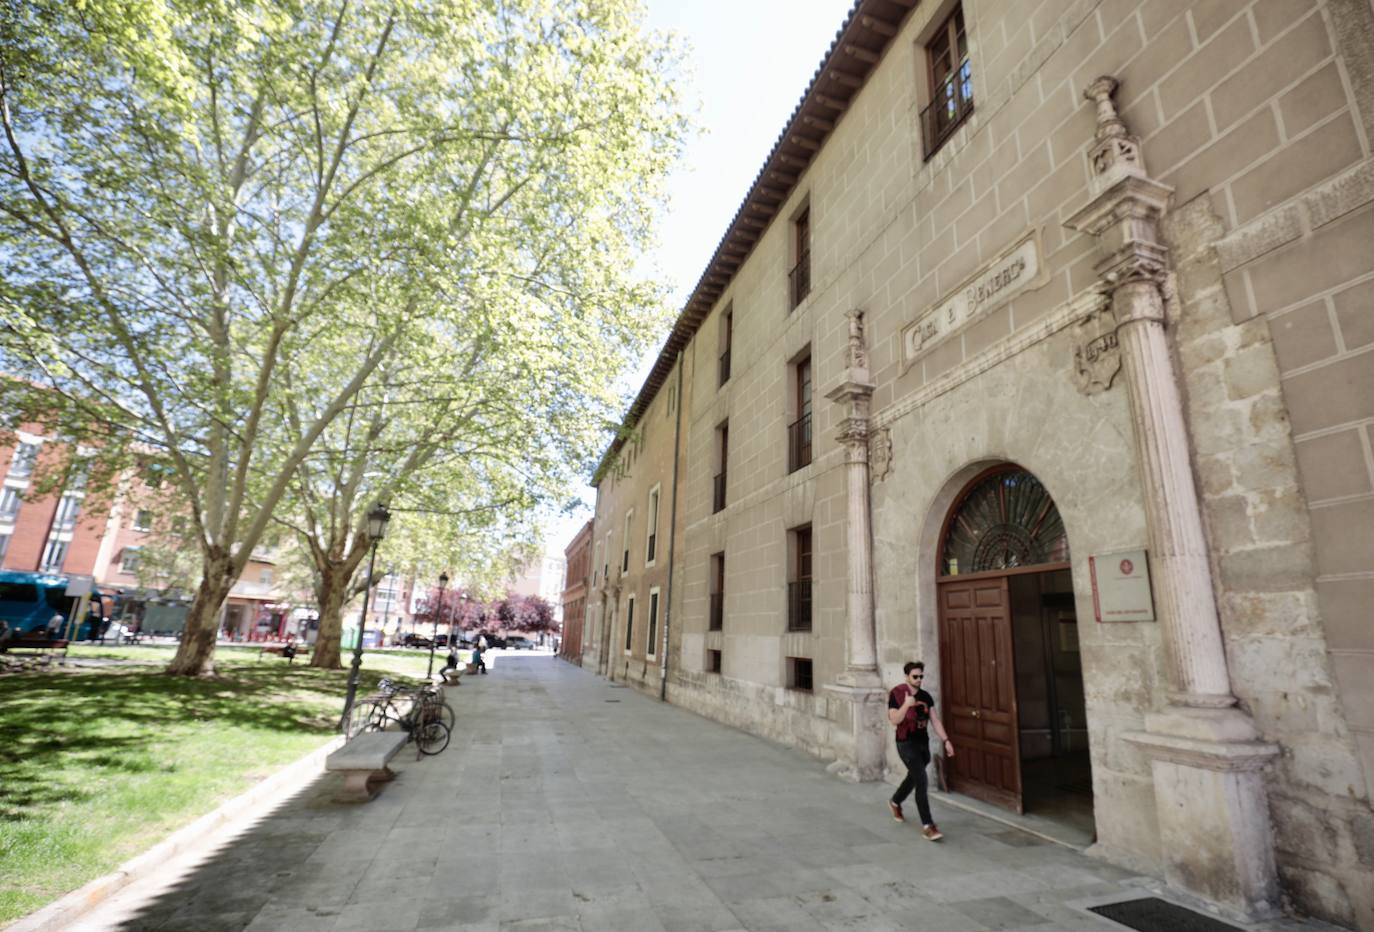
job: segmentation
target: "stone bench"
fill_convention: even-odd
[[[345,781],[335,800],[341,802],[367,802],[376,795],[378,784],[390,781],[396,775],[386,765],[406,743],[408,735],[398,732],[365,732],[356,736],[326,758],[326,771],[344,773]]]
[[[259,659],[266,655],[276,655],[286,658],[289,664],[293,664],[296,656],[309,656],[309,647],[298,644],[271,644],[263,646],[260,650]]]
[[[60,651],[59,663],[64,663],[68,654],[69,640],[29,635],[8,638],[0,643],[0,653],[8,654],[13,652],[38,653],[37,657],[20,661],[19,668],[24,669],[36,664],[46,667]]]

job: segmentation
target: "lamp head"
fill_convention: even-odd
[[[449,576],[445,573],[441,573],[439,577],[439,582],[441,587],[446,587],[449,582]]]
[[[391,515],[385,504],[378,502],[367,514],[366,519],[368,536],[371,541],[378,542],[384,538]]]

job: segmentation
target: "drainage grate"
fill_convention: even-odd
[[[1088,907],[1090,911],[1139,932],[1236,932],[1237,927],[1162,899],[1152,897]]]

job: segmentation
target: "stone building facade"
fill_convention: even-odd
[[[678,599],[669,570],[681,545],[680,526],[675,525],[673,490],[685,461],[681,440],[689,407],[683,399],[691,368],[681,356],[664,356],[655,371],[660,386],[654,392],[643,392],[627,418],[627,426],[598,470],[596,506],[592,521],[590,585],[583,631],[583,663],[613,680],[660,693],[669,659],[665,647],[672,620],[669,600]]]
[[[606,671],[697,712],[833,760],[837,774],[869,780],[900,772],[882,710],[904,660],[920,658],[959,755],[942,768],[954,793],[1029,813],[1087,795],[1092,853],[1163,875],[1177,888],[1253,918],[1287,906],[1352,928],[1374,928],[1374,691],[1374,166],[1374,13],[1368,0],[1046,0],[1042,2],[858,0],[721,241],[600,470],[594,532],[602,568],[618,566],[627,513],[677,468],[672,565],[628,570],[593,584],[592,614],[614,632],[628,592],[671,588],[668,646],[655,660],[584,645]],[[664,416],[670,387],[682,399],[680,432]]]

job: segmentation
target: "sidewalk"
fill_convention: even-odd
[[[935,845],[921,839],[915,820],[899,825],[886,812],[887,785],[849,785],[827,775],[821,762],[650,699],[548,656],[508,657],[488,677],[468,677],[449,695],[458,712],[458,734],[445,754],[417,762],[408,748],[393,762],[400,775],[370,804],[348,807],[330,802],[338,778],[323,775],[214,852],[170,866],[163,878],[131,886],[80,920],[76,929],[362,931],[427,929],[504,930],[856,930],[1123,929],[1082,910],[1080,905],[1138,896],[1149,881],[977,815],[934,804],[947,840]],[[1285,921],[1265,928],[1300,928]]]

